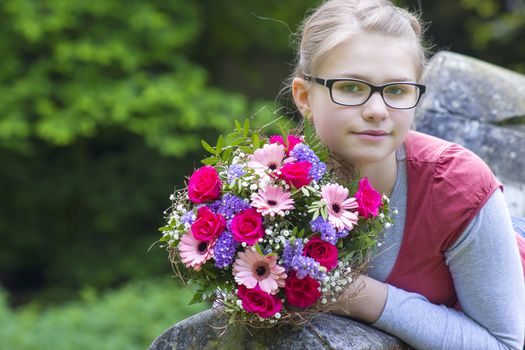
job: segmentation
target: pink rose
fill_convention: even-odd
[[[264,234],[263,219],[262,215],[254,208],[251,208],[244,210],[234,216],[231,223],[231,230],[234,240],[241,242],[245,242],[249,245],[254,245],[258,239],[263,237]]]
[[[280,298],[276,296],[271,295],[263,291],[257,286],[253,289],[249,289],[243,285],[239,285],[237,295],[242,302],[243,308],[248,312],[255,313],[261,317],[266,318],[270,317],[274,315],[282,309],[282,304]]]
[[[303,249],[303,255],[312,258],[329,271],[336,267],[338,262],[338,251],[336,246],[330,243],[323,240],[318,236],[314,236],[307,242]]]
[[[308,185],[311,181],[309,174],[309,172],[312,166],[311,162],[304,161],[302,162],[287,163],[282,168],[281,166],[279,178],[284,179],[288,185],[292,185],[296,188],[299,188],[303,186]]]
[[[284,146],[286,151],[286,155],[289,156],[291,151],[293,150],[296,145],[302,142],[302,138],[292,135],[288,135],[287,138],[287,144],[285,144],[285,143],[282,136],[278,135],[272,135],[269,140],[271,144],[276,143],[280,144]]]
[[[290,305],[302,308],[308,307],[316,303],[316,301],[320,298],[321,294],[319,290],[320,286],[319,282],[312,278],[307,276],[301,279],[297,278],[296,273],[292,272],[286,280],[285,285],[285,295],[287,300]]]
[[[269,139],[270,144],[280,144],[286,147],[285,143],[284,142],[283,137],[280,135],[271,135]]]
[[[372,216],[378,216],[378,210],[381,204],[381,196],[371,185],[366,176],[360,180],[358,189],[355,195],[355,198],[359,206],[357,210],[361,216],[367,218],[371,215]]]
[[[191,201],[198,204],[207,202],[218,198],[220,194],[221,186],[222,185],[217,172],[214,167],[207,165],[195,171],[190,177],[188,185],[188,196]]]
[[[226,226],[226,221],[224,217],[219,214],[214,214],[208,207],[204,206],[198,209],[196,221],[191,225],[191,230],[194,237],[198,240],[205,241],[209,241],[219,236],[224,230]]]

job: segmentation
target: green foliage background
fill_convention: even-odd
[[[52,339],[43,348],[97,348],[97,336],[85,336],[85,346],[75,343],[75,329],[88,328],[124,348],[143,347],[163,329],[190,313],[170,314],[190,297],[179,293],[178,285],[150,279],[171,274],[165,253],[156,246],[147,250],[160,236],[156,229],[163,224],[162,212],[169,204],[168,196],[198,164],[202,154],[199,141],[202,137],[213,143],[219,133],[231,131],[234,121],[255,115],[255,124],[267,123],[281,104],[274,100],[293,65],[293,33],[307,9],[317,4],[317,0],[190,1],[176,0],[4,0],[0,4],[0,286],[6,290],[0,306],[0,348],[32,348],[34,343],[17,340],[28,328],[36,329],[35,339]],[[525,73],[525,6],[522,1],[471,0],[401,1],[396,3],[417,10],[421,2],[423,19],[429,23],[427,35],[436,48],[456,51]],[[110,311],[123,320],[134,310],[115,306],[109,300],[151,309],[151,313],[136,311],[137,328],[121,328],[105,321]],[[165,323],[152,331],[149,325],[156,312],[163,312]],[[107,296],[87,300],[78,294],[87,289]],[[80,322],[94,322],[92,328]]]
[[[206,308],[204,304],[188,306],[187,301],[191,296],[189,289],[181,289],[174,295],[173,290],[175,284],[173,280],[150,280],[131,283],[115,292],[100,295],[94,289],[86,289],[81,292],[78,300],[51,308],[43,309],[35,304],[27,305],[13,313],[6,304],[5,295],[0,294],[0,348],[21,350],[42,349],[65,350],[77,349],[110,350],[118,349],[135,350],[145,350],[153,340],[172,324]]]

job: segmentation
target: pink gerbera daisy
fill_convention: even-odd
[[[239,252],[238,256],[233,265],[233,274],[237,283],[245,286],[250,289],[254,288],[258,285],[261,289],[267,293],[274,295],[278,292],[279,288],[283,288],[285,284],[286,275],[284,267],[277,265],[277,256],[273,255],[265,256],[261,256],[258,252],[247,249],[243,252]]]
[[[211,241],[202,241],[195,239],[190,229],[186,234],[183,235],[179,243],[178,248],[181,259],[185,266],[194,268],[195,270],[199,270],[203,264],[213,256],[216,239]]]
[[[328,217],[329,222],[340,231],[346,228],[346,229],[351,230],[357,222],[358,218],[358,212],[349,210],[358,208],[358,204],[354,198],[348,198],[349,190],[340,185],[336,184],[329,184],[322,187],[321,192],[323,200],[327,203]]]
[[[285,210],[294,210],[294,201],[291,197],[291,193],[283,191],[282,188],[275,186],[268,186],[263,190],[259,190],[258,193],[253,193],[251,196],[251,206],[257,208],[257,211],[265,215],[275,216],[276,214],[281,216],[285,216]]]
[[[247,164],[248,168],[249,167],[260,173],[264,173],[267,169],[272,171],[280,169],[283,161],[285,157],[285,150],[283,145],[279,144],[265,144],[262,148],[258,149],[251,155]]]

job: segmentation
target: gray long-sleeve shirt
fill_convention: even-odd
[[[504,198],[498,189],[487,202],[451,248],[445,252],[445,259],[453,278],[455,288],[462,310],[459,311],[429,302],[424,296],[388,285],[388,295],[385,307],[380,317],[372,326],[396,336],[416,349],[522,349],[524,341],[525,323],[525,287],[522,268],[514,233]],[[382,243],[376,250],[368,275],[380,281],[386,280],[396,261],[403,236],[405,221],[407,194],[406,160],[403,147],[396,152],[398,168],[396,181],[391,197],[391,207],[398,209],[399,213],[395,218],[395,224],[383,232]]]

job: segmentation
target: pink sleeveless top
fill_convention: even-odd
[[[502,187],[489,168],[480,158],[470,151],[458,145],[424,134],[411,131],[406,139],[407,189],[407,208],[404,234],[397,260],[386,282],[407,291],[421,294],[434,303],[458,308],[457,299],[450,271],[445,263],[444,253],[457,239],[496,189]],[[525,240],[516,233],[522,262],[525,271]]]

